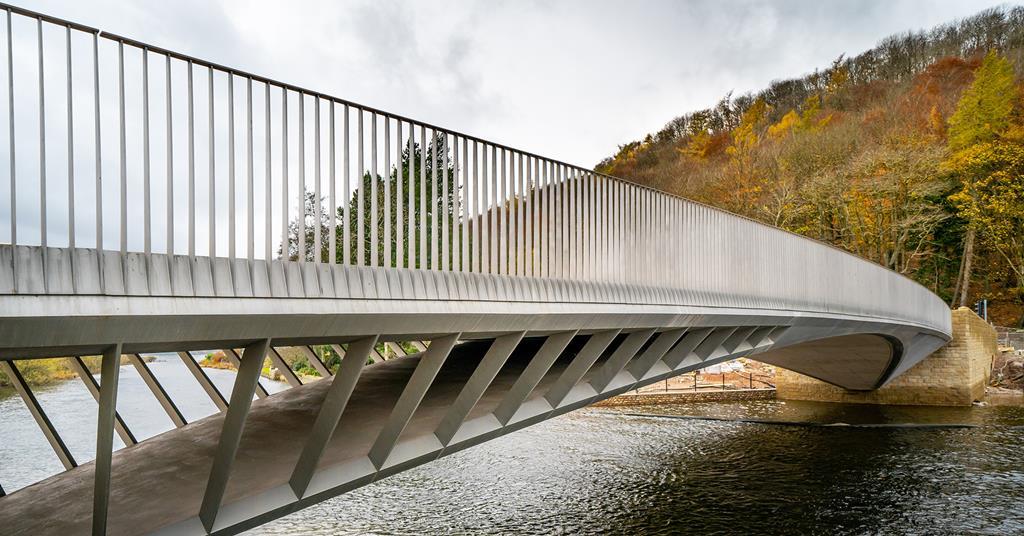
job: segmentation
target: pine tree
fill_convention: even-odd
[[[1007,59],[992,51],[987,55],[975,74],[975,79],[958,102],[956,110],[949,120],[948,144],[951,151],[961,150],[973,144],[989,141],[1005,131],[1009,124],[1016,92],[1013,68]]]

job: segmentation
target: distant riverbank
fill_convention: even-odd
[[[68,364],[67,358],[27,359],[17,361],[17,368],[28,384],[35,386],[44,386],[75,378],[76,374]],[[100,370],[101,358],[97,356],[86,356],[81,358],[88,370],[94,374],[98,374]],[[0,396],[14,392],[13,381],[0,371]],[[130,364],[126,357],[122,356],[121,365]],[[150,356],[143,357],[147,362],[152,361]]]

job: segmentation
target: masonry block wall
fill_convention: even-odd
[[[965,406],[983,398],[990,374],[992,361],[997,351],[995,330],[971,310],[962,307],[952,312],[953,340],[946,346],[925,359],[881,389],[868,392],[851,391],[793,372],[780,369],[776,377],[777,397],[783,399],[878,404]]]

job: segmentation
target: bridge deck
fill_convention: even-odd
[[[223,421],[223,414],[217,414],[153,438],[114,455],[109,526],[110,534],[141,534],[197,516]],[[317,381],[253,403],[225,499],[227,504],[287,483],[329,385],[329,381]],[[6,498],[0,514],[0,522],[6,534],[89,534],[92,509],[93,463],[89,463],[24,489]],[[365,456],[420,358],[412,356],[366,366],[337,430],[322,459],[320,468]],[[407,438],[431,434],[486,350],[487,344],[467,343],[456,348],[440,372],[402,437]],[[538,344],[526,340],[511,357],[471,414],[470,419],[491,412],[525,366]],[[535,391],[540,393],[555,376],[549,373]],[[554,373],[564,367],[563,361],[552,368]]]

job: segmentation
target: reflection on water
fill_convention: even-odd
[[[587,409],[572,413],[402,473],[252,530],[251,534],[299,535],[370,534],[597,534],[758,533],[781,534],[831,533],[999,534],[1024,533],[1024,463],[1020,460],[1024,438],[1024,408],[908,408],[760,401],[622,409]],[[3,438],[0,442],[0,482],[11,491],[62,469],[17,396],[0,399]],[[92,458],[95,439],[95,403],[80,382],[72,381],[38,391],[38,395],[80,462]],[[118,409],[140,439],[168,430],[172,426],[132,367],[123,367]],[[150,365],[190,421],[215,412],[213,405],[173,354]],[[977,426],[961,429],[804,427],[636,416],[632,413],[844,423],[963,423]],[[226,395],[230,392],[232,371],[206,370]],[[262,380],[269,391],[281,390],[284,384]]]

